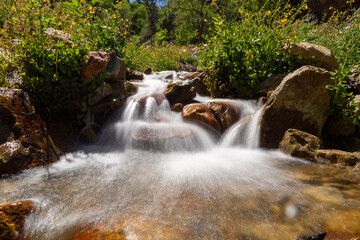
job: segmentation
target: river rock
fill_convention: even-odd
[[[295,129],[288,129],[285,133],[283,138],[279,145],[279,149],[291,155],[291,156],[298,157],[313,161],[317,150],[321,149],[321,140],[317,137],[311,134]]]
[[[148,75],[152,73],[152,69],[151,68],[147,68],[144,70],[144,74]]]
[[[181,103],[177,103],[173,105],[172,110],[173,111],[178,112],[182,112],[182,110],[184,106],[185,105]]]
[[[91,107],[92,109],[92,113],[95,115],[101,115],[109,113],[119,108],[123,105],[124,101],[125,100],[121,97],[116,97],[110,96],[106,98],[97,103]]]
[[[48,164],[56,161],[58,151],[59,151],[48,134],[46,129],[45,122],[41,119],[40,115],[35,112],[35,109],[30,100],[28,94],[19,89],[14,89],[0,88],[0,167],[0,176],[4,174],[13,174],[25,169]]]
[[[261,147],[268,147],[277,148],[287,129],[293,128],[307,132],[315,135],[320,136],[324,124],[328,117],[327,112],[330,106],[331,98],[331,94],[324,86],[334,83],[332,82],[329,72],[324,69],[312,66],[304,66],[289,74],[273,92],[264,108],[260,119],[261,135]]]
[[[196,92],[201,95],[204,96],[210,96],[210,93],[207,88],[203,81],[204,81],[205,76],[205,72],[201,71],[195,71],[197,72],[192,72],[180,75],[179,78],[179,79],[183,80],[187,80],[190,85],[195,88]]]
[[[126,80],[126,72],[127,70],[125,62],[118,57],[114,54],[112,54],[109,61],[106,66],[106,69],[109,74],[108,78],[110,79],[125,80]]]
[[[105,98],[113,94],[112,88],[109,84],[104,82],[101,86],[100,86],[92,93],[89,96],[88,102],[90,106],[91,106],[99,102]]]
[[[285,51],[292,55],[301,57],[301,62],[304,64],[309,64],[324,68],[330,71],[334,71],[338,69],[339,69],[340,66],[335,57],[332,53],[331,50],[325,47],[311,43],[303,42],[304,43],[294,44],[289,44],[284,47]]]
[[[138,87],[134,84],[129,81],[126,81],[124,84],[124,94],[127,98],[128,97],[132,95],[136,94],[136,93],[138,89]]]
[[[216,119],[221,125],[222,131],[226,130],[240,119],[240,112],[237,106],[234,104],[230,102],[222,101],[212,101],[207,103],[208,108]]]
[[[340,163],[344,163],[353,166],[360,162],[360,155],[357,153],[353,153],[340,150],[332,149],[320,149],[322,150],[317,150],[315,156],[316,161],[321,162]]]
[[[126,80],[143,80],[144,78],[144,74],[141,72],[127,68],[126,71]]]
[[[104,70],[109,62],[111,58],[109,54],[105,52],[88,52],[88,57],[85,61],[82,70],[82,75],[87,81],[88,82],[92,82],[98,74]]]
[[[166,87],[164,91],[164,94],[171,104],[180,103],[182,103],[193,100],[196,96],[196,92],[195,88],[190,85],[192,84],[177,82],[170,82]]]
[[[20,239],[23,226],[26,218],[30,213],[34,211],[34,208],[31,202],[27,201],[20,201],[18,202],[14,202],[8,204],[0,205],[0,239],[7,240],[11,240]]]
[[[221,128],[219,123],[206,106],[201,104],[189,104],[184,107],[182,111],[182,115],[183,119],[194,122],[202,126],[215,130],[216,132],[220,132]]]

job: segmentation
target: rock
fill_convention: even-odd
[[[123,105],[124,101],[123,98],[119,97],[117,97],[109,96],[96,104],[92,106],[92,113],[95,115],[101,115],[106,114],[115,110],[119,108]]]
[[[126,71],[126,80],[143,80],[144,78],[144,74],[141,72],[134,70],[129,69],[131,68],[127,68]]]
[[[138,102],[141,106],[141,107],[145,107],[146,103],[149,97],[150,98],[154,98],[156,102],[157,105],[159,105],[166,99],[164,95],[165,94],[159,93],[146,93],[148,94],[141,95],[134,99],[134,101]]]
[[[282,81],[288,74],[289,73],[286,73],[282,74],[277,74],[267,78],[259,84],[256,88],[256,96],[266,96],[269,91],[273,91],[274,90],[279,86]]]
[[[150,149],[152,150],[169,151],[168,147],[176,144],[179,140],[191,138],[195,134],[191,128],[184,128],[180,129],[175,127],[175,128],[169,125],[162,125],[154,124],[152,125],[146,125],[142,126],[134,131],[131,136],[132,146],[137,148],[149,150]]]
[[[291,155],[291,156],[298,157],[313,161],[317,150],[321,149],[321,142],[319,138],[311,134],[295,129],[288,129],[285,134],[281,142],[280,141],[279,149]]]
[[[0,239],[9,240],[13,240],[21,238],[20,234],[24,225],[25,219],[30,213],[34,211],[33,205],[28,201],[18,201],[20,202],[15,202],[8,204],[0,205]]]
[[[51,163],[57,161],[57,155],[59,151],[48,134],[45,123],[35,111],[35,109],[30,100],[28,94],[19,89],[14,89],[0,88],[0,154],[2,157],[0,161],[0,176],[4,174],[14,174],[19,172],[22,170]]]
[[[88,126],[85,126],[80,132],[80,140],[86,143],[90,143],[88,144],[95,143],[98,139],[98,138],[96,134],[92,128]]]
[[[268,147],[277,148],[287,129],[293,128],[307,132],[315,135],[320,136],[324,124],[328,117],[327,110],[329,109],[332,96],[325,86],[333,83],[330,76],[329,72],[323,69],[311,66],[304,66],[289,74],[276,89],[271,95],[263,111],[260,119],[261,135],[261,147]]]
[[[74,44],[72,40],[71,42],[71,35],[60,30],[57,30],[53,28],[45,28],[45,35],[56,40],[64,41],[67,45],[71,45]]]
[[[152,69],[150,68],[148,68],[144,70],[144,74],[148,75],[152,73]]]
[[[340,163],[344,163],[353,166],[360,162],[360,155],[356,153],[353,153],[340,150],[332,149],[320,149],[322,150],[317,150],[315,156],[316,161],[321,162]]]
[[[194,66],[188,63],[179,63],[179,67],[178,71],[192,72],[196,72],[197,71],[197,67]]]
[[[89,97],[88,102],[90,106],[91,106],[99,102],[105,98],[113,94],[112,88],[109,84],[104,82],[101,86],[97,88],[94,92],[89,95]]]
[[[109,74],[109,79],[126,80],[126,70],[127,70],[125,62],[118,57],[114,54],[112,54],[110,60],[106,66],[106,69]]]
[[[226,130],[240,119],[240,112],[237,106],[234,104],[230,102],[220,101],[212,101],[207,103],[207,106],[210,111],[216,119],[220,124],[223,132]]]
[[[316,45],[311,43],[303,42],[305,43],[293,44],[289,44],[284,47],[285,51],[286,51],[291,55],[297,56],[301,57],[301,61],[303,64],[307,64],[314,65],[319,67],[324,68],[330,71],[334,71],[338,69],[339,69],[340,66],[335,57],[332,53],[331,50],[325,47],[318,45]]]
[[[172,110],[173,111],[177,112],[181,112],[184,106],[182,103],[177,103],[173,105]]]
[[[357,94],[359,94],[360,92],[360,70],[359,70],[355,72],[350,76],[349,77],[350,84],[353,89],[354,89]]]
[[[181,103],[182,103],[193,100],[196,96],[196,90],[189,84],[184,84],[180,82],[170,82],[166,87],[164,91],[164,93],[165,97],[169,100],[170,104]]]
[[[184,74],[179,75],[179,79],[184,80],[188,80],[187,83],[188,83],[193,87],[194,87],[197,93],[203,96],[210,96],[210,92],[208,91],[206,86],[203,81],[205,77],[205,73],[202,71],[195,71],[197,72],[192,72]]]
[[[322,232],[324,233],[320,233],[315,235],[303,237],[298,238],[295,240],[324,240],[326,236],[326,232]]]
[[[93,81],[97,75],[105,69],[111,58],[110,55],[105,52],[89,52],[88,54],[88,58],[85,60],[82,71],[82,75],[89,83]]]
[[[182,115],[183,119],[194,122],[202,126],[215,130],[216,132],[220,132],[221,128],[219,123],[206,106],[201,104],[189,104],[184,107],[182,111]]]
[[[138,89],[138,87],[134,84],[129,81],[126,81],[124,84],[124,94],[127,98],[128,97],[132,95],[136,94],[136,93]]]
[[[22,77],[18,71],[13,71],[5,75],[5,80],[9,85],[11,87],[17,87],[22,86],[23,82],[23,78]]]
[[[205,72],[189,72],[191,73],[187,73],[179,75],[179,79],[184,80],[192,80],[205,74],[203,73]]]

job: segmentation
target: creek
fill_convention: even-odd
[[[263,107],[254,100],[227,100],[238,106],[241,113],[240,121],[225,132],[221,138],[194,124],[183,120],[180,113],[173,112],[162,92],[167,83],[166,76],[173,75],[173,79],[177,80],[177,72],[162,72],[149,75],[138,84],[138,93],[129,97],[124,107],[113,115],[102,132],[98,143],[62,157],[60,161],[49,166],[49,174],[45,168],[32,169],[10,178],[0,180],[0,203],[27,199],[34,203],[36,210],[26,221],[25,230],[28,239],[71,239],[74,234],[89,225],[119,219],[128,239],[294,239],[327,231],[327,239],[346,239],[360,235],[360,174],[351,168],[340,169],[327,165],[318,165],[290,157],[276,150],[259,149],[259,130],[258,121]],[[214,100],[198,95],[195,100],[204,103]],[[247,124],[243,124],[245,118],[250,118]]]

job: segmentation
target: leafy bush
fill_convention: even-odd
[[[139,46],[133,42],[129,42],[124,50],[125,55],[124,59],[128,67],[139,70],[143,70],[146,68],[151,67],[153,71],[175,70],[176,71],[178,70],[180,62],[194,62],[191,56],[193,52],[189,49],[185,48],[182,48],[172,45],[164,47],[158,46],[147,46],[143,45]]]
[[[227,20],[220,18],[215,19],[215,25],[212,36],[202,48],[202,53],[200,59],[200,65],[208,69],[209,73],[207,78],[206,83],[213,96],[222,97],[229,95],[237,97],[253,97],[255,88],[260,81],[272,74],[282,73],[292,71],[298,66],[283,50],[284,45],[291,40],[288,33],[292,31],[292,23],[295,19],[294,17],[298,12],[289,5],[284,9],[278,8],[273,12],[264,10],[253,13],[239,9],[239,13],[242,17],[241,22]]]

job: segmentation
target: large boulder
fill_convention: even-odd
[[[88,102],[90,106],[94,105],[99,102],[105,98],[113,94],[112,88],[109,84],[104,82],[104,83],[99,86],[94,92],[89,95],[89,97]]]
[[[284,78],[289,74],[285,73],[282,73],[284,74],[279,74],[273,75],[267,78],[257,85],[256,90],[256,96],[266,96],[269,91],[272,91],[276,89],[281,83]]]
[[[21,239],[21,234],[25,219],[30,213],[34,211],[33,205],[28,201],[21,201],[17,202],[13,202],[8,204],[0,205],[0,239],[6,240],[10,240]]]
[[[240,112],[238,107],[234,104],[230,102],[222,101],[212,101],[207,103],[208,108],[217,120],[221,125],[222,131],[226,130],[240,119]]]
[[[109,74],[109,79],[124,80],[126,80],[126,70],[127,70],[125,62],[118,57],[114,54],[112,54],[110,58],[110,60],[106,66],[106,69]]]
[[[344,163],[353,166],[360,162],[360,154],[358,153],[347,152],[345,151],[333,149],[322,149],[316,151],[315,158],[317,162],[341,163]]]
[[[281,142],[280,141],[279,149],[291,155],[291,156],[303,158],[309,160],[314,161],[315,157],[316,151],[320,149],[322,145],[321,140],[317,137],[311,134],[295,129],[288,129],[285,134]]]
[[[287,44],[284,48],[288,53],[292,55],[301,57],[301,62],[304,64],[309,64],[324,68],[330,71],[334,71],[338,69],[339,69],[339,64],[336,59],[334,55],[332,54],[331,50],[325,47],[311,43],[303,42],[304,43],[294,44]]]
[[[217,131],[215,132],[220,132],[221,128],[219,123],[206,106],[201,104],[190,104],[185,106],[182,110],[182,115],[183,119],[194,122],[208,129],[211,129]]]
[[[54,144],[46,129],[45,122],[41,119],[40,115],[35,112],[35,109],[30,100],[28,94],[19,89],[14,89],[0,88],[0,167],[0,176],[4,174],[12,174],[17,173],[24,169],[31,168],[37,166],[45,165],[56,161],[57,159],[58,150]]]
[[[193,100],[196,96],[196,90],[190,84],[186,83],[185,84],[180,82],[170,82],[166,87],[164,91],[164,93],[165,97],[169,100],[170,104],[181,103],[187,102]]]
[[[179,79],[183,80],[187,80],[188,83],[193,87],[194,87],[197,93],[203,96],[210,96],[210,92],[208,90],[205,84],[204,85],[205,72],[201,71],[195,71],[197,72],[192,72],[184,74],[179,75]]]
[[[329,72],[324,69],[312,66],[304,66],[289,74],[276,89],[271,95],[263,111],[260,119],[261,135],[261,146],[266,147],[277,148],[286,131],[290,128],[301,130],[315,135],[320,136],[324,124],[328,116],[326,112],[330,108],[331,94],[324,86],[334,83],[332,82]]]
[[[108,53],[104,52],[89,52],[87,56],[88,56],[84,63],[82,71],[82,75],[88,82],[92,82],[98,74],[104,70],[111,59],[111,57]]]

